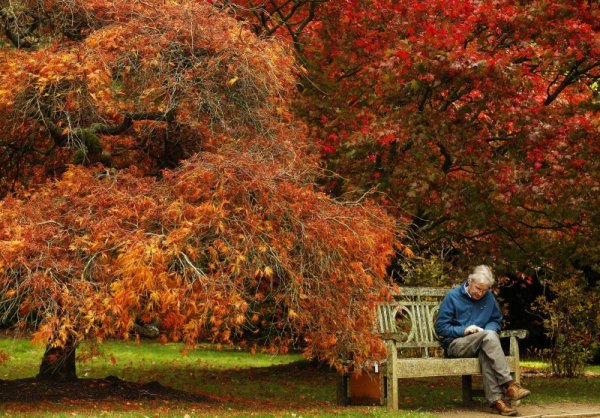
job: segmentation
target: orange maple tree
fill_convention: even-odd
[[[75,379],[75,348],[83,341],[135,335],[136,325],[155,324],[166,341],[243,341],[254,349],[286,350],[290,347],[302,347],[307,356],[319,358],[339,367],[346,358],[359,362],[383,352],[378,339],[373,334],[374,304],[387,294],[386,268],[394,242],[394,223],[380,209],[364,201],[340,202],[316,191],[312,184],[319,169],[302,125],[293,119],[287,106],[294,87],[294,61],[286,47],[276,41],[260,39],[209,4],[184,1],[63,1],[22,2],[4,15],[7,36],[12,44],[0,59],[0,150],[3,198],[0,207],[0,318],[20,329],[34,329],[34,339],[47,346],[39,378]]]

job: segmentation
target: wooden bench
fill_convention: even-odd
[[[439,376],[462,376],[462,396],[464,404],[472,401],[473,396],[483,396],[483,390],[474,391],[472,387],[472,377],[480,374],[479,358],[445,358],[434,330],[435,319],[442,300],[450,288],[429,288],[403,287],[391,302],[380,304],[377,309],[378,331],[387,346],[387,359],[377,367],[383,378],[379,379],[381,396],[380,403],[392,409],[399,409],[399,389],[398,380],[405,378],[417,378]],[[500,332],[500,338],[509,338],[508,364],[515,381],[520,382],[518,338],[524,338],[528,335],[526,329]],[[348,375],[342,375],[338,382],[338,403],[348,404]]]

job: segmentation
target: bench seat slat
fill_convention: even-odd
[[[426,377],[445,376],[480,375],[480,369],[479,360],[476,358],[405,358],[397,362],[396,368],[399,378],[407,377],[414,378]],[[507,357],[508,364],[512,373],[515,369],[515,357]]]

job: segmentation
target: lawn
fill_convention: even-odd
[[[184,391],[207,396],[208,402],[191,402],[175,400],[92,401],[75,397],[34,404],[25,402],[0,404],[0,414],[31,417],[114,416],[132,417],[157,416],[249,416],[266,417],[277,416],[298,417],[302,416],[379,417],[389,416],[402,417],[436,417],[436,410],[460,407],[460,379],[437,378],[401,381],[401,401],[403,408],[400,412],[389,412],[380,407],[336,407],[335,402],[335,389],[336,374],[327,368],[304,361],[299,354],[276,355],[266,354],[253,354],[228,347],[205,346],[186,352],[181,344],[118,342],[110,341],[103,344],[104,356],[77,365],[79,378],[93,379],[114,376],[127,381],[144,383],[156,381],[163,385]],[[533,389],[533,395],[523,402],[551,402],[564,401],[600,403],[600,378],[590,376],[580,379],[525,378],[525,384]],[[10,358],[0,366],[0,379],[9,380],[35,376],[43,350],[30,344],[28,340],[0,337],[0,349],[8,353]],[[525,362],[527,367],[541,367],[544,365]],[[599,366],[593,366],[590,371],[598,372]]]

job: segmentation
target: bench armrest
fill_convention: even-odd
[[[526,330],[504,330],[506,331],[501,331],[499,334],[500,338],[515,337],[521,339],[523,339],[527,337],[529,332]]]

